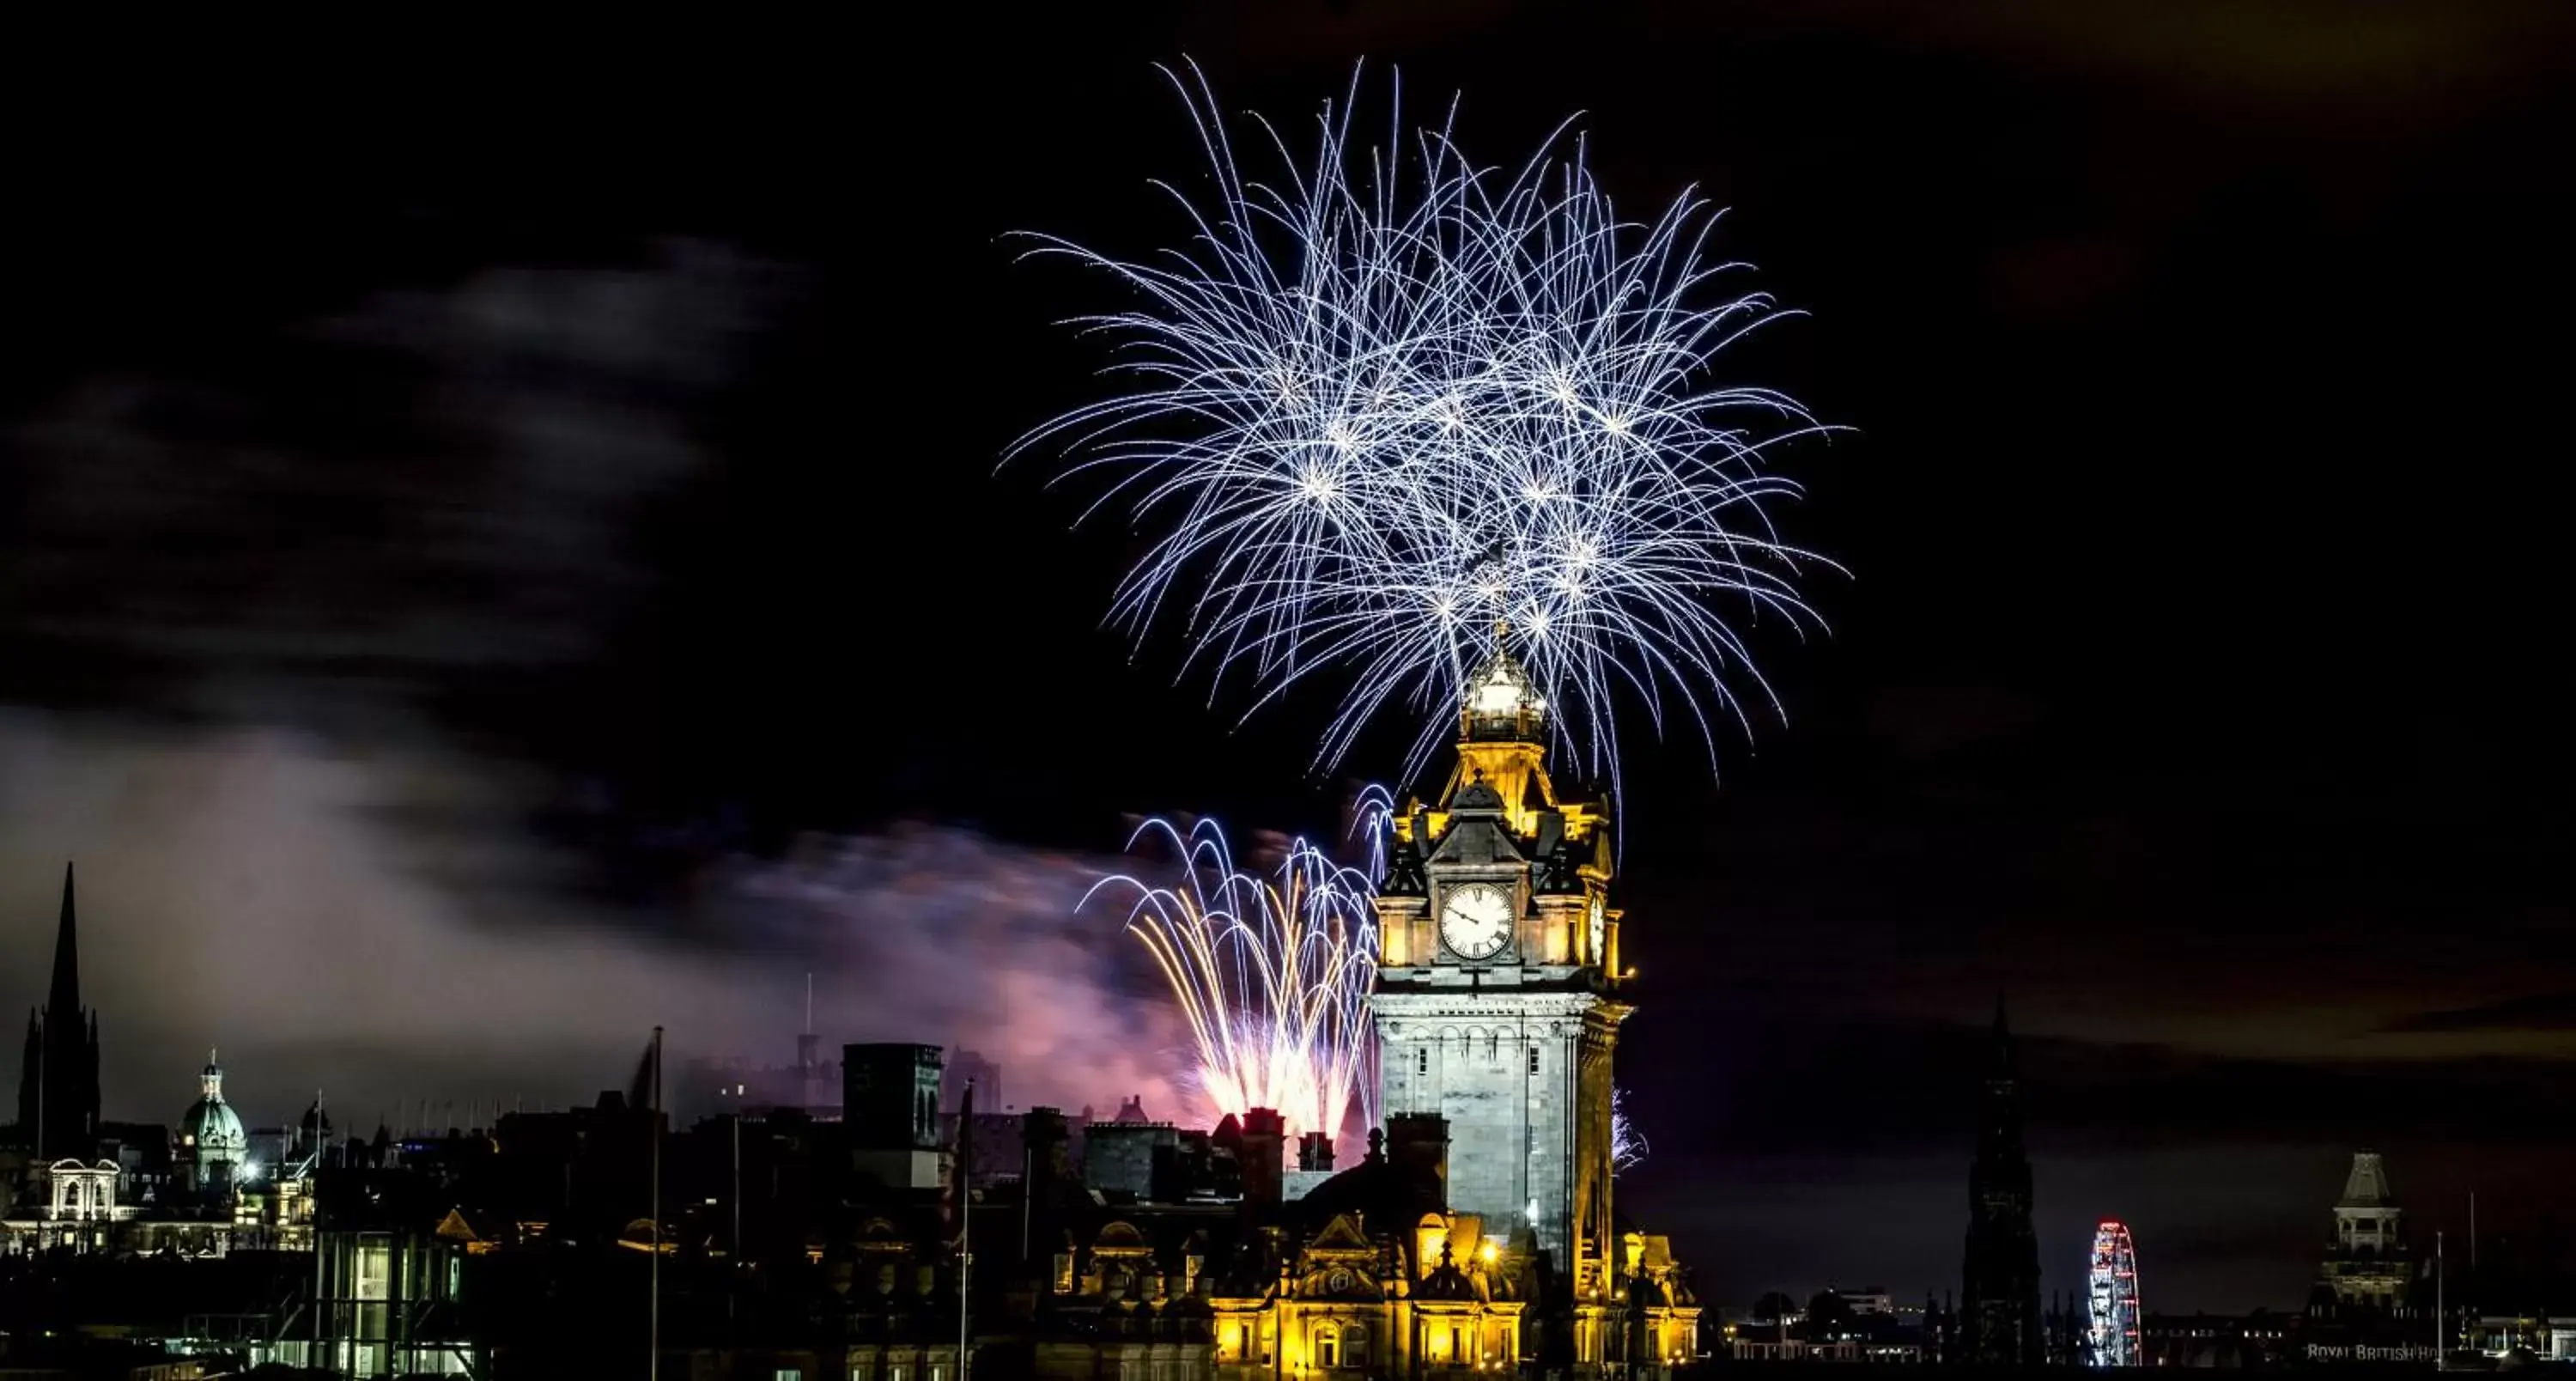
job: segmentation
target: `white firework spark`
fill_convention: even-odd
[[[1650,1147],[1642,1132],[1637,1129],[1627,1110],[1625,1090],[1614,1086],[1612,1091],[1611,1136],[1611,1162],[1614,1175],[1627,1171],[1643,1161],[1650,1152]]]
[[[1314,159],[1302,165],[1276,128],[1252,122],[1282,172],[1275,183],[1246,177],[1203,74],[1169,74],[1196,121],[1213,178],[1203,203],[1163,183],[1193,227],[1187,246],[1136,262],[1043,236],[1038,249],[1113,275],[1138,299],[1131,308],[1078,322],[1117,341],[1123,392],[1055,419],[1012,448],[1059,447],[1076,459],[1067,475],[1102,477],[1101,505],[1125,506],[1153,543],[1119,589],[1112,616],[1138,634],[1177,621],[1197,662],[1252,682],[1254,708],[1307,677],[1329,672],[1344,682],[1339,712],[1323,734],[1318,761],[1331,764],[1390,702],[1454,706],[1466,672],[1505,641],[1552,704],[1551,721],[1596,773],[1618,771],[1614,702],[1633,694],[1660,733],[1669,712],[1686,715],[1715,752],[1711,710],[1745,721],[1740,692],[1771,701],[1735,621],[1772,614],[1801,629],[1814,618],[1794,579],[1817,559],[1780,541],[1765,508],[1800,491],[1768,468],[1768,451],[1786,439],[1826,430],[1784,394],[1716,381],[1724,349],[1777,312],[1766,296],[1717,293],[1714,279],[1741,266],[1711,258],[1712,207],[1686,192],[1651,222],[1622,221],[1562,130],[1513,173],[1469,163],[1442,124],[1369,148],[1353,143],[1352,105],[1324,108]],[[1431,713],[1409,765],[1418,767],[1447,725]]]
[[[1240,1117],[1253,1107],[1277,1110],[1293,1136],[1317,1130],[1338,1139],[1355,1101],[1366,1125],[1375,1125],[1369,1004],[1377,956],[1373,877],[1361,869],[1340,865],[1302,838],[1290,840],[1276,869],[1265,877],[1239,869],[1221,826],[1204,818],[1185,830],[1158,818],[1140,826],[1129,847],[1151,840],[1169,848],[1178,860],[1179,882],[1166,887],[1127,874],[1104,878],[1085,899],[1108,892],[1126,901],[1126,927],[1144,943],[1170,984],[1197,1046],[1199,1087],[1214,1114]],[[1360,825],[1372,827],[1372,801],[1383,803],[1386,793],[1373,787],[1360,798]]]

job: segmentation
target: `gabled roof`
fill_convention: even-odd
[[[1334,1216],[1308,1243],[1308,1250],[1327,1252],[1341,1250],[1375,1251],[1361,1227],[1362,1220],[1357,1213],[1342,1213]]]
[[[451,1209],[433,1232],[438,1237],[459,1242],[474,1243],[489,1240],[469,1221],[462,1207]]]
[[[1499,797],[1488,808],[1465,805],[1471,793],[1482,791],[1487,797],[1493,794],[1478,783],[1460,792],[1458,809],[1451,817],[1449,827],[1432,851],[1431,858],[1447,864],[1522,864],[1526,856],[1509,831],[1506,819],[1499,808]]]

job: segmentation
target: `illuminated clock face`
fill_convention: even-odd
[[[1588,914],[1588,955],[1591,963],[1598,965],[1606,963],[1606,912],[1603,899],[1597,894],[1590,899]]]
[[[1448,949],[1469,960],[1481,960],[1502,952],[1510,938],[1513,918],[1510,894],[1500,887],[1485,883],[1472,883],[1451,890],[1445,898],[1440,919],[1440,935]]]

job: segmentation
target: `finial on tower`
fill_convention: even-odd
[[[1546,705],[1524,667],[1508,650],[1508,621],[1497,619],[1495,627],[1495,644],[1490,656],[1469,675],[1462,706],[1462,731],[1466,739],[1539,741]]]

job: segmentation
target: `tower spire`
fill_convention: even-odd
[[[2033,1188],[2031,1168],[2024,1145],[2012,1040],[2000,991],[1992,1025],[1990,1062],[1979,1104],[1976,1152],[1970,1174],[1970,1221],[1966,1242],[1961,1338],[1968,1358],[1981,1363],[2018,1366],[2040,1364],[2045,1352],[2036,1241],[2032,1221]]]
[[[48,1021],[67,1017],[76,1020],[81,1009],[77,952],[74,865],[67,861],[63,886],[47,1011]]]

